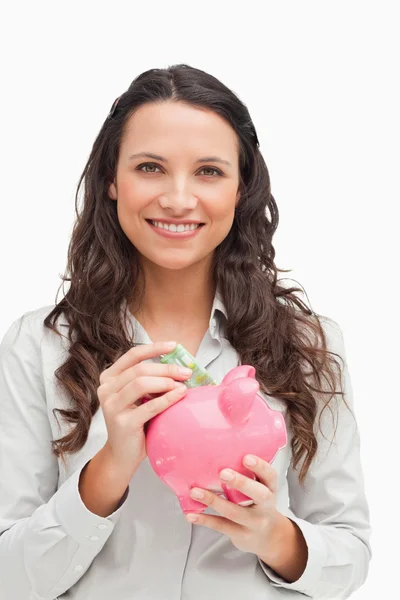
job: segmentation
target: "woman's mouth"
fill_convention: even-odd
[[[191,238],[198,234],[203,227],[205,223],[181,223],[177,225],[175,224],[168,224],[164,222],[154,221],[150,219],[146,219],[153,231],[164,237],[176,239],[184,239]]]

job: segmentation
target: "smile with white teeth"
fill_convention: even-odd
[[[172,224],[166,224],[168,223],[154,221],[149,219],[150,223],[155,226],[172,232],[176,232],[191,231],[196,229],[202,225],[193,223],[189,224],[178,224],[180,225]]]

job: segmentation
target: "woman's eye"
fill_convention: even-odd
[[[144,163],[146,164],[139,165],[137,168],[137,170],[143,170],[143,167],[158,168],[158,166],[154,164],[150,163]],[[143,172],[151,173],[156,172],[152,170],[148,171],[147,170]]]
[[[218,169],[210,167],[204,167],[204,168],[200,170],[205,171],[212,171],[216,173],[218,177],[222,175],[222,172]]]

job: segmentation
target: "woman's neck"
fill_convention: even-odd
[[[145,269],[145,289],[141,306],[133,313],[146,330],[146,324],[154,329],[163,329],[167,323],[176,327],[177,331],[195,327],[197,323],[200,327],[209,320],[215,292],[215,286],[209,275],[209,270],[197,268],[195,264],[192,268],[183,270],[168,270],[154,267]]]

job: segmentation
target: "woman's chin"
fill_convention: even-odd
[[[164,256],[164,260],[160,260],[160,258],[155,258],[146,257],[144,263],[151,264],[153,268],[156,267],[167,270],[174,271],[183,270],[189,268],[199,261],[195,260],[188,260],[188,256],[184,260],[182,257],[174,259],[172,258],[168,259]]]

